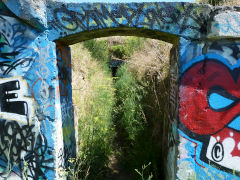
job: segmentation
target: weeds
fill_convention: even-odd
[[[196,2],[201,3],[205,3],[215,6],[233,6],[240,5],[240,4],[239,0],[196,0]]]
[[[85,46],[89,51],[91,54],[92,58],[96,59],[103,62],[103,63],[107,63],[109,61],[109,57],[108,44],[106,40],[97,41],[94,39],[86,41],[82,44],[84,44],[84,48]]]
[[[124,66],[121,66],[117,73],[117,77],[119,77],[116,82],[115,84],[116,92],[116,98],[115,117],[116,123],[120,129],[124,130],[127,134],[126,135],[128,140],[133,141],[135,141],[135,138],[138,133],[144,128],[144,121],[143,117],[144,117],[142,109],[141,101],[143,97],[144,93],[144,88],[142,85],[138,84],[136,80],[133,75],[129,72],[127,65],[122,65]]]
[[[152,172],[151,174],[146,177],[148,178],[145,178],[144,173],[145,169],[151,165],[151,162],[148,163],[150,164],[145,165],[145,163],[142,167],[141,173],[138,169],[135,169],[135,170],[137,173],[141,178],[141,180],[151,180],[153,177]]]
[[[81,168],[78,174],[79,178],[84,179],[87,175],[87,179],[95,179],[97,176],[99,180],[105,176],[108,163],[108,157],[113,153],[112,142],[115,136],[113,123],[112,122],[112,110],[114,102],[114,90],[112,87],[112,82],[111,73],[107,70],[106,66],[103,61],[98,62],[90,57],[84,62],[80,62],[81,60],[79,58],[79,66],[77,62],[76,65],[80,68],[76,71],[81,71],[81,68],[84,73],[84,79],[78,76],[76,79],[79,83],[79,85],[75,84],[72,86],[76,89],[73,91],[73,95],[74,103],[78,106],[79,122],[79,137],[80,141],[79,148],[79,158],[78,163],[81,163]],[[95,51],[99,51],[96,48],[101,46],[96,41],[97,45],[92,42],[88,42],[91,46],[95,46]],[[78,51],[74,51],[76,50],[72,46],[73,52],[79,53],[81,50],[77,45]],[[85,51],[82,46],[82,52]],[[83,88],[78,89],[79,86]],[[76,57],[78,55],[72,55]],[[80,84],[84,84],[82,87]],[[73,72],[74,74],[78,72]],[[78,79],[82,79],[81,81]]]
[[[127,37],[123,44],[119,44],[113,45],[111,46],[109,52],[111,57],[112,56],[121,59],[126,59],[131,57],[134,52],[134,51],[138,50],[142,48],[145,40],[145,38],[129,37]]]

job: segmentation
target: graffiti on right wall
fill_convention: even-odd
[[[196,57],[192,60],[188,59],[182,59],[180,80],[179,93],[179,118],[180,144],[179,149],[180,157],[178,163],[179,169],[178,176],[182,176],[181,172],[186,166],[190,166],[194,173],[188,175],[193,175],[201,178],[206,177],[214,177],[214,179],[236,179],[240,174],[240,86],[240,52],[240,42],[238,42],[222,40],[223,41],[210,42],[207,46],[207,52]],[[201,45],[190,44],[196,48]],[[187,159],[191,157],[192,160]]]

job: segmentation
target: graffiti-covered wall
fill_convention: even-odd
[[[56,54],[55,43],[48,41],[47,33],[41,33],[20,21],[0,3],[0,95],[0,179],[8,178],[17,179],[23,179],[23,177],[33,179],[53,179],[55,176],[56,144],[63,143],[59,137],[57,127],[60,121],[56,114],[56,100],[58,70],[56,67]]]
[[[240,27],[240,7],[213,7],[208,5],[187,3],[120,3],[116,4],[100,3],[63,2],[51,0],[1,0],[0,5],[0,179],[65,179],[59,174],[58,169],[67,167],[69,158],[76,156],[76,140],[77,128],[74,122],[72,102],[71,71],[71,53],[68,45],[92,38],[114,35],[134,35],[154,38],[173,43],[170,60],[169,121],[166,125],[168,134],[168,146],[163,151],[166,169],[165,174],[166,179],[240,179],[240,105]]]
[[[208,178],[213,177],[216,179],[234,179],[239,175],[240,169],[239,163],[240,161],[240,109],[239,102],[240,94],[239,77],[240,73],[239,64],[240,41],[234,40],[220,40],[201,42],[192,42],[182,39],[181,41],[183,45],[181,57],[179,95],[179,130],[180,138],[179,151],[180,157],[178,162],[179,170],[178,175],[181,180],[186,174],[185,169],[189,169],[188,173],[189,177],[194,175],[201,178]],[[195,48],[195,55],[192,53]]]
[[[179,97],[179,109],[178,113],[179,121],[179,144],[178,148],[179,152],[177,178],[182,179],[197,177],[199,179],[240,179],[240,168],[239,164],[240,160],[240,116],[239,96],[240,88],[239,84],[240,66],[240,41],[236,39],[218,38],[217,37],[239,36],[239,13],[229,8],[224,9],[216,9],[212,12],[213,16],[213,21],[209,23],[210,29],[207,40],[191,41],[181,38],[180,43],[181,48],[180,52]]]

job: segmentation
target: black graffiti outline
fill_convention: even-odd
[[[0,21],[2,21],[5,27],[6,26],[2,34],[0,31],[0,39],[3,39],[4,41],[0,43],[0,59],[1,57],[0,68],[4,74],[2,75],[6,75],[10,73],[11,71],[16,69],[16,67],[21,66],[22,68],[30,66],[31,62],[33,62],[34,58],[34,57],[38,54],[34,52],[31,58],[17,58],[21,51],[25,50],[25,44],[29,43],[28,42],[28,38],[24,36],[24,34],[27,29],[26,25],[20,24],[11,24],[7,19],[0,15]],[[4,52],[3,48],[5,47],[10,47],[12,50],[9,52]],[[7,32],[7,30],[9,31],[11,32]],[[9,35],[12,34],[12,36]]]
[[[0,112],[3,113],[11,113],[15,114],[22,115],[26,116],[27,121],[29,121],[28,110],[28,105],[26,101],[21,100],[17,99],[20,98],[17,92],[17,91],[21,90],[22,86],[21,88],[20,81],[18,80],[11,80],[0,84]],[[14,92],[11,91],[16,91]]]
[[[28,163],[28,177],[30,178],[37,179],[42,178],[46,180],[45,171],[54,171],[54,167],[52,165],[54,160],[53,156],[53,150],[50,146],[49,148],[47,140],[43,135],[39,134],[37,138],[35,138],[35,134],[33,131],[34,125],[28,125],[20,126],[16,121],[10,121],[0,120],[0,126],[4,131],[6,136],[9,127],[13,127],[14,133],[11,137],[9,134],[9,139],[13,140],[11,144],[7,141],[5,136],[1,136],[1,142],[6,145],[3,149],[0,145],[0,167],[4,169],[9,162],[12,167],[16,167],[11,170],[20,177],[22,177],[22,173],[24,166],[24,161]],[[23,150],[27,152],[26,156],[22,160],[21,154],[18,153]],[[10,161],[3,151],[8,150],[10,151],[9,155]],[[20,139],[16,138],[16,135],[20,135],[21,139],[21,144],[19,141]],[[5,172],[0,173],[0,177],[4,177]],[[28,151],[27,147],[30,142],[31,147]],[[13,148],[18,149],[16,152],[13,152]],[[33,146],[36,139],[35,148]],[[13,162],[18,162],[17,166]],[[47,157],[49,154],[50,158]],[[17,168],[17,172],[15,169]]]
[[[174,6],[168,3],[162,3],[160,7],[160,3],[153,3],[154,7],[148,7],[144,10],[144,3],[133,3],[129,4],[110,4],[112,5],[104,4],[100,4],[100,8],[98,10],[96,7],[86,6],[88,7],[82,6],[81,8],[82,12],[77,12],[73,10],[69,10],[64,4],[59,8],[54,9],[53,16],[53,20],[49,22],[52,27],[57,31],[67,30],[68,31],[76,31],[79,27],[84,31],[93,30],[97,28],[90,25],[90,19],[95,22],[97,27],[102,28],[106,28],[110,27],[103,20],[110,19],[116,26],[121,27],[121,25],[116,19],[122,17],[127,20],[126,26],[131,26],[135,27],[140,26],[148,26],[152,29],[155,23],[160,27],[163,28],[169,29],[171,25],[175,23],[178,27],[180,34],[181,34],[190,29],[203,33],[206,33],[206,28],[207,20],[201,12],[199,15],[192,4],[179,4],[179,6]],[[189,19],[195,22],[195,26],[187,23]],[[140,16],[144,16],[148,21],[140,21]],[[108,10],[106,6],[111,6],[111,11]],[[72,25],[72,27],[67,27],[66,23]],[[181,8],[185,10],[181,13]],[[58,15],[62,13],[62,16]]]

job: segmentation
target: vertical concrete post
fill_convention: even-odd
[[[168,125],[166,128],[168,132],[167,135],[168,142],[166,152],[166,157],[165,155],[166,161],[165,165],[166,163],[165,170],[166,168],[165,175],[165,179],[176,179],[177,165],[176,167],[177,162],[178,148],[178,138],[179,140],[178,133],[178,92],[179,72],[179,46],[180,45],[176,44],[172,47],[170,54],[170,60],[169,81],[169,87],[170,85],[169,94],[169,104],[168,121],[169,119]]]
[[[76,156],[76,149],[75,128],[77,132],[78,127],[75,127],[74,116],[74,111],[72,101],[72,79],[71,58],[71,52],[69,47],[67,46],[62,45],[58,42],[56,47],[57,59],[58,74],[59,88],[59,92],[61,107],[62,131],[63,129],[63,140],[64,146],[62,150],[64,161],[64,166],[69,166],[69,159],[71,158],[75,158]]]

